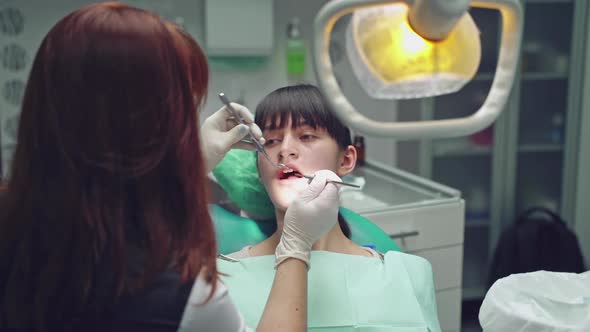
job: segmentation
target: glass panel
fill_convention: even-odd
[[[479,224],[483,223],[487,224],[489,220],[491,164],[493,137],[493,126],[471,136],[440,140],[434,140],[433,145],[433,153],[435,157],[433,165],[433,179],[437,181],[460,190],[466,201],[466,225],[473,223]],[[437,97],[435,101],[435,119],[455,118],[468,116],[475,112],[483,103],[491,85],[491,80],[472,81],[458,93]]]
[[[573,24],[573,1],[553,3],[551,2],[539,3],[527,3],[525,9],[525,19],[522,49],[522,70],[526,73],[547,73],[566,74],[568,70],[568,63],[571,45],[571,40]]]
[[[470,136],[450,139],[440,139],[432,141],[433,152],[432,177],[435,181],[460,190],[465,201],[465,227],[463,283],[463,299],[481,299],[485,295],[489,246],[492,172],[492,163],[494,135],[494,127],[492,126]],[[477,76],[459,92],[435,98],[433,118],[437,120],[457,118],[470,116],[481,107],[490,90],[498,56],[500,13],[495,10],[473,8],[469,11],[481,32],[482,57]]]
[[[565,121],[567,106],[567,80],[562,79],[550,80],[530,80],[522,82],[520,105],[519,136],[519,145],[520,149],[530,149],[532,145],[543,145],[549,148],[553,145],[562,146],[565,136]]]
[[[490,80],[477,80],[469,83],[462,89],[458,92],[437,97],[435,100],[435,110],[434,119],[444,119],[462,117],[468,116],[474,113],[484,102],[490,89],[492,81]]]
[[[471,156],[467,157],[439,158],[434,159],[433,170],[433,180],[460,190],[465,201],[465,223],[467,228],[476,227],[486,227],[489,223],[491,200],[491,180],[492,176],[491,163],[491,158],[488,156]]]
[[[518,215],[526,209],[535,206],[542,206],[558,212],[559,208],[561,195],[562,163],[563,154],[561,151],[529,152],[520,152],[518,163],[516,192],[517,196],[516,205],[516,214]]]
[[[516,215],[533,206],[542,206],[558,212],[561,199],[561,189],[566,119],[567,115],[569,58],[573,25],[573,1],[547,2],[527,2],[525,9],[525,20],[522,50],[522,77],[520,99],[515,211]]]
[[[496,10],[477,8],[471,8],[470,13],[481,33],[480,35],[482,52],[482,56],[478,73],[480,74],[491,73],[495,72],[498,54],[499,36],[499,31],[500,13]]]
[[[463,281],[463,298],[467,300],[472,299],[483,298],[487,288],[488,270],[489,228],[475,228],[466,230],[464,244],[464,258]]]
[[[444,119],[464,117],[471,115],[481,107],[491,87],[491,80],[480,80],[470,82],[460,91],[456,93],[437,97],[435,100],[435,106],[434,119]],[[433,153],[435,156],[468,155],[490,155],[493,142],[493,126],[469,136],[449,139],[441,139],[433,141]]]

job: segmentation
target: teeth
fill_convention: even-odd
[[[292,176],[297,176],[297,174],[298,172],[293,169],[289,168],[284,168],[282,171],[280,178],[282,179],[286,179]]]

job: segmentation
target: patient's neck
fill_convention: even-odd
[[[368,255],[367,251],[361,248],[355,244],[345,236],[337,221],[335,226],[322,237],[312,246],[312,250],[321,250],[347,254],[360,255]],[[277,221],[277,230],[269,238],[253,247],[250,251],[251,254],[255,256],[266,255],[272,255],[274,252],[280,240],[284,223],[285,211],[276,210],[275,212]]]

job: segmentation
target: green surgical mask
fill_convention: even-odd
[[[256,219],[274,219],[274,207],[266,191],[259,178],[257,166],[256,153],[252,151],[234,149],[229,151],[224,158],[213,171],[213,173],[219,184],[224,190],[233,203],[250,216]]]

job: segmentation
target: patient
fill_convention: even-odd
[[[287,208],[300,191],[307,186],[308,180],[300,175],[310,175],[319,170],[330,170],[342,177],[353,171],[357,156],[355,148],[351,144],[350,132],[333,114],[319,89],[311,85],[297,85],[277,89],[262,100],[256,110],[256,122],[262,129],[266,141],[265,148],[275,163],[284,163],[290,169],[278,169],[260,155],[258,161],[259,176],[275,208],[277,228],[270,238],[231,254],[240,263],[221,262],[220,270],[228,275],[223,278],[239,309],[243,312],[248,324],[255,326],[262,312],[274,273],[272,259],[281,236],[283,222]],[[309,330],[330,328],[343,331],[353,328],[359,332],[364,328],[375,331],[406,331],[440,331],[436,310],[431,265],[422,258],[397,252],[379,253],[372,249],[359,246],[350,240],[350,229],[340,214],[338,222],[332,230],[314,244],[312,253],[313,267],[310,271],[308,323]]]
[[[280,239],[285,212],[294,198],[309,182],[299,174],[312,175],[316,170],[329,169],[341,177],[353,171],[356,161],[356,150],[352,145],[350,131],[330,113],[319,90],[312,85],[299,85],[278,89],[262,100],[256,110],[256,122],[263,130],[266,141],[265,149],[275,163],[284,163],[290,169],[278,169],[262,157],[258,158],[259,175],[275,208],[277,228],[274,234],[261,243],[246,247],[230,256],[240,258],[273,254]],[[319,241],[314,245],[313,249],[363,256],[379,257],[378,253],[371,249],[360,247],[350,240],[350,230],[343,217],[339,215],[338,224]]]

